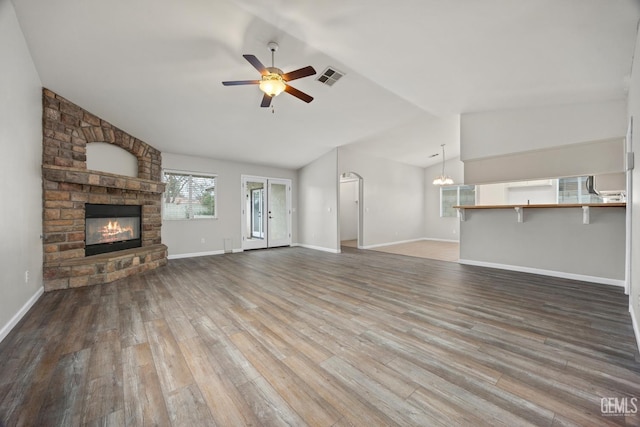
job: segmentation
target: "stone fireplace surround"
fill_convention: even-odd
[[[161,204],[164,185],[161,181],[161,152],[47,89],[43,89],[43,247],[44,251],[43,270],[45,291],[108,283],[130,275],[159,267],[167,263],[167,247],[161,243]],[[142,206],[142,247],[85,257],[85,203],[136,205]],[[86,166],[86,145],[93,142],[100,142],[114,144],[133,154],[138,160],[138,178],[90,170]]]

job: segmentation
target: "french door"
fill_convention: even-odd
[[[256,249],[283,246],[291,245],[291,181],[284,179],[273,179],[261,177],[242,176],[242,245],[243,249]]]

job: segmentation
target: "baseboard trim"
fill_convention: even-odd
[[[440,242],[455,243],[459,243],[459,240],[440,239],[436,238],[416,238],[418,239],[413,239],[383,243],[370,245],[366,245],[358,248],[361,249],[372,249],[380,247],[395,245],[401,244],[410,243],[421,241],[433,241]]]
[[[425,240],[424,238],[416,238],[418,239],[413,239],[384,243],[369,245],[364,245],[363,244],[362,249],[372,249],[380,247],[388,246],[407,243],[411,243],[413,242]]]
[[[634,306],[630,306],[629,312],[630,312],[631,317],[632,325],[638,348],[639,352],[640,350],[640,324],[638,324],[638,319],[635,314]]]
[[[194,253],[177,254],[173,255],[168,255],[168,259],[170,260],[175,259],[190,258],[197,257],[215,255],[220,255],[225,253],[225,251],[223,250],[219,250],[215,251],[210,251]]]
[[[19,322],[30,309],[37,301],[44,292],[44,287],[42,286],[29,299],[11,319],[0,330],[0,342],[2,342],[11,331]]]
[[[625,281],[621,280],[584,275],[548,270],[519,266],[510,265],[486,262],[462,259],[458,259],[458,263],[468,265],[514,271],[568,279],[620,287],[624,287]]]
[[[430,238],[424,238],[420,240],[432,241],[441,242],[456,243],[460,243],[460,241],[458,240],[448,239]]]
[[[340,250],[329,248],[317,246],[304,244],[297,244],[294,246],[315,250],[332,253],[336,253],[334,254],[340,253]]]

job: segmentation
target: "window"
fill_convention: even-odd
[[[216,197],[216,176],[197,173],[170,171],[165,170],[163,173],[163,180],[166,184],[165,192],[163,196],[163,219],[168,220],[201,219],[216,218],[217,214]]]
[[[471,185],[461,185],[457,186],[448,186],[440,188],[440,217],[457,217],[457,210],[452,206],[463,205],[467,206],[471,205],[475,205],[475,186]]]
[[[587,179],[586,175],[581,177],[558,178],[558,204],[585,203],[603,203],[602,197],[597,195],[588,193],[585,183]]]

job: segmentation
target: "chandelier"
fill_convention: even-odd
[[[442,170],[441,175],[437,176],[433,181],[433,184],[442,186],[445,185],[449,185],[453,184],[453,182],[452,178],[451,178],[445,174],[445,152],[444,148],[445,144],[441,144],[442,150]]]

